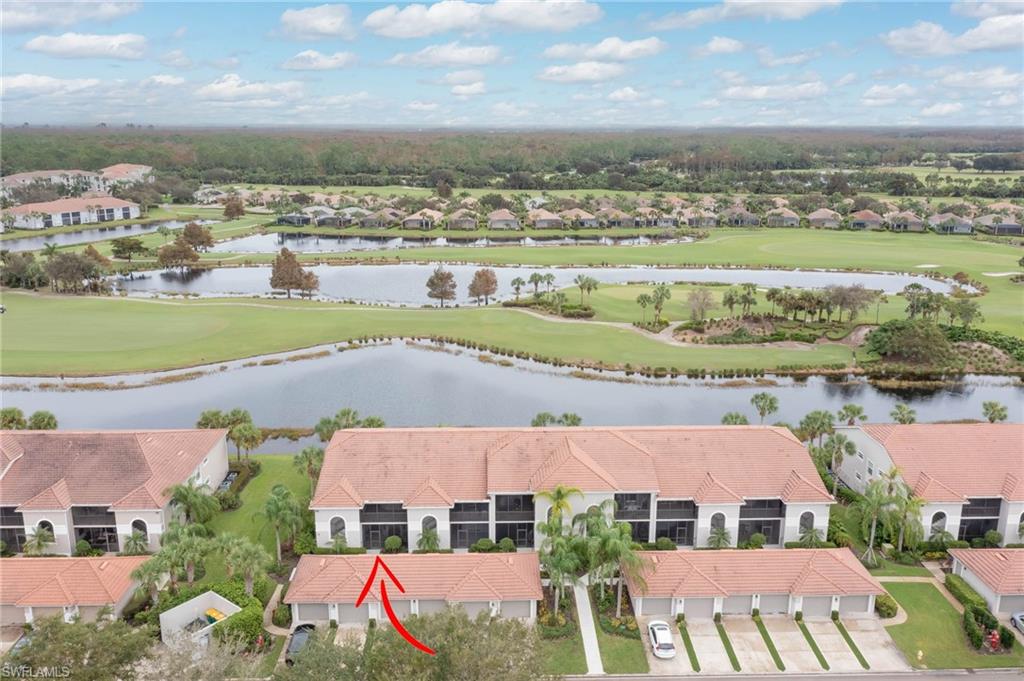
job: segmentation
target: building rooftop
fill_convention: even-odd
[[[949,554],[965,565],[987,586],[997,595],[1024,595],[1024,549],[1007,549],[950,549]]]
[[[9,208],[7,211],[16,214],[29,214],[33,213],[54,214],[69,212],[83,211],[93,207],[100,208],[114,208],[137,207],[137,204],[118,198],[106,196],[65,198],[47,202],[23,204]]]
[[[103,178],[109,180],[117,180],[126,178],[134,174],[144,174],[152,172],[153,168],[147,165],[124,163],[119,163],[101,169],[100,173]]]
[[[0,563],[0,603],[8,606],[27,607],[100,606],[117,603],[127,592],[135,587],[131,574],[138,566],[149,560],[150,556],[117,556],[113,557],[26,557],[4,558]]]

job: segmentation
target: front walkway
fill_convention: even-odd
[[[603,675],[604,671],[600,653],[599,645],[596,633],[595,622],[586,585],[576,584],[573,589],[576,605],[578,622],[583,642],[586,661],[588,669],[587,675]]]
[[[263,626],[266,631],[275,636],[282,636],[286,637],[290,635],[290,630],[274,625],[272,619],[273,613],[278,604],[282,590],[282,585],[278,584],[267,605],[264,611],[263,618]]]

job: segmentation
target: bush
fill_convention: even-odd
[[[997,629],[999,623],[996,618],[987,608],[972,606],[970,609],[975,620],[987,631]]]
[[[219,501],[221,510],[227,511],[236,509],[240,507],[242,502],[238,494],[229,489],[222,491],[218,491],[214,493],[214,497]]]
[[[803,620],[803,616],[802,611],[796,611],[794,617],[795,621],[799,622]]]
[[[1000,644],[1003,649],[1008,652],[1012,650],[1016,641],[1016,638],[1012,630],[1001,624],[998,629]]]
[[[767,540],[766,536],[761,533],[753,533],[744,546],[749,549],[762,549]]]
[[[980,649],[984,641],[984,634],[972,615],[970,609],[964,611],[962,620],[964,630],[971,645],[976,649]]]
[[[517,551],[517,548],[514,541],[509,537],[503,537],[497,544],[498,549],[500,552],[513,553]]]
[[[290,627],[292,618],[290,605],[280,604],[274,610],[272,616],[272,621],[275,626],[286,628]]]
[[[401,537],[396,535],[391,535],[385,539],[382,553],[398,553],[402,551],[403,545]]]
[[[799,541],[784,542],[784,548],[789,549],[801,549],[808,548]],[[825,541],[818,544],[815,548],[837,548],[837,544],[832,541]]]
[[[90,557],[101,556],[104,552],[99,549],[94,549],[87,540],[81,539],[76,542],[74,551],[74,555],[78,557]]]
[[[685,614],[683,613],[678,613],[676,616],[676,621],[677,625],[682,626],[686,625],[685,624]]]
[[[875,604],[875,609],[879,616],[884,619],[895,617],[898,611],[898,606],[894,598],[888,594],[883,594],[876,597]]]
[[[498,548],[494,541],[485,537],[478,540],[469,547],[469,552],[487,553],[496,552]]]
[[[837,610],[832,610],[831,613],[831,620],[834,621],[838,621],[839,619],[839,611]]]
[[[945,576],[945,586],[954,597],[966,607],[973,606],[983,609],[987,609],[987,603],[963,578],[954,574],[950,573]]]
[[[760,617],[760,613],[759,608],[753,608],[751,614],[753,618],[758,618]]]
[[[317,548],[315,535],[311,529],[305,529],[297,535],[292,547],[292,553],[297,556],[315,553]]]
[[[714,621],[716,624],[721,623],[722,617],[722,616],[721,612],[716,612],[714,615]]]
[[[662,536],[664,537],[658,537],[655,543],[655,549],[660,550],[667,551],[676,549],[676,545],[674,541],[668,537]]]

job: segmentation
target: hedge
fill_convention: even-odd
[[[876,597],[875,602],[875,609],[879,616],[884,619],[895,617],[898,611],[898,606],[894,598],[888,594],[883,594]]]
[[[983,597],[979,594],[961,577],[954,574],[950,573],[945,576],[945,586],[956,599],[966,607],[972,606],[987,610],[987,603]]]
[[[821,548],[829,548],[833,549],[838,547],[833,541],[824,541],[818,542],[816,546],[812,547],[805,546],[799,541],[784,542],[784,548],[789,549]]]

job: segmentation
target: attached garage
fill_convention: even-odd
[[[365,604],[357,608],[352,604],[338,604],[337,608],[339,624],[362,624],[368,622],[368,606]]]
[[[752,595],[743,595],[741,596],[732,596],[726,597],[723,601],[722,612],[726,615],[731,615],[750,614],[752,609]]]
[[[420,615],[436,614],[445,611],[447,607],[445,600],[419,600],[418,605],[418,611]]]
[[[486,601],[481,602],[464,602],[460,604],[471,619],[475,618],[480,612],[490,612],[490,604]]]
[[[802,610],[804,617],[831,617],[832,596],[804,596],[802,600]]]
[[[11,605],[0,605],[0,626],[5,626],[23,624],[25,621],[25,615],[24,608]]]
[[[408,600],[390,600],[392,608],[399,619],[404,619],[411,614],[411,602]],[[382,605],[380,610],[381,610],[382,615],[386,616]]]
[[[1016,613],[1024,611],[1024,595],[1003,595],[1000,599],[998,610],[999,613]]]
[[[789,609],[790,598],[788,594],[761,594],[759,601],[759,612],[762,614],[787,614]]]
[[[531,615],[531,601],[503,601],[500,606],[500,616],[508,618],[529,618]]]
[[[326,604],[313,603],[309,604],[297,604],[297,619],[303,622],[308,622],[327,621],[329,618],[329,606]]]
[[[859,595],[855,596],[841,596],[839,610],[840,614],[861,614],[868,613],[871,608],[871,597],[866,595]]]
[[[59,616],[63,617],[64,611],[63,607],[33,607],[33,619],[36,620],[49,617]]]
[[[642,615],[671,615],[672,598],[648,598],[646,597],[642,599]]]
[[[685,598],[683,607],[685,616],[687,620],[698,619],[712,619],[714,616],[714,598]]]

